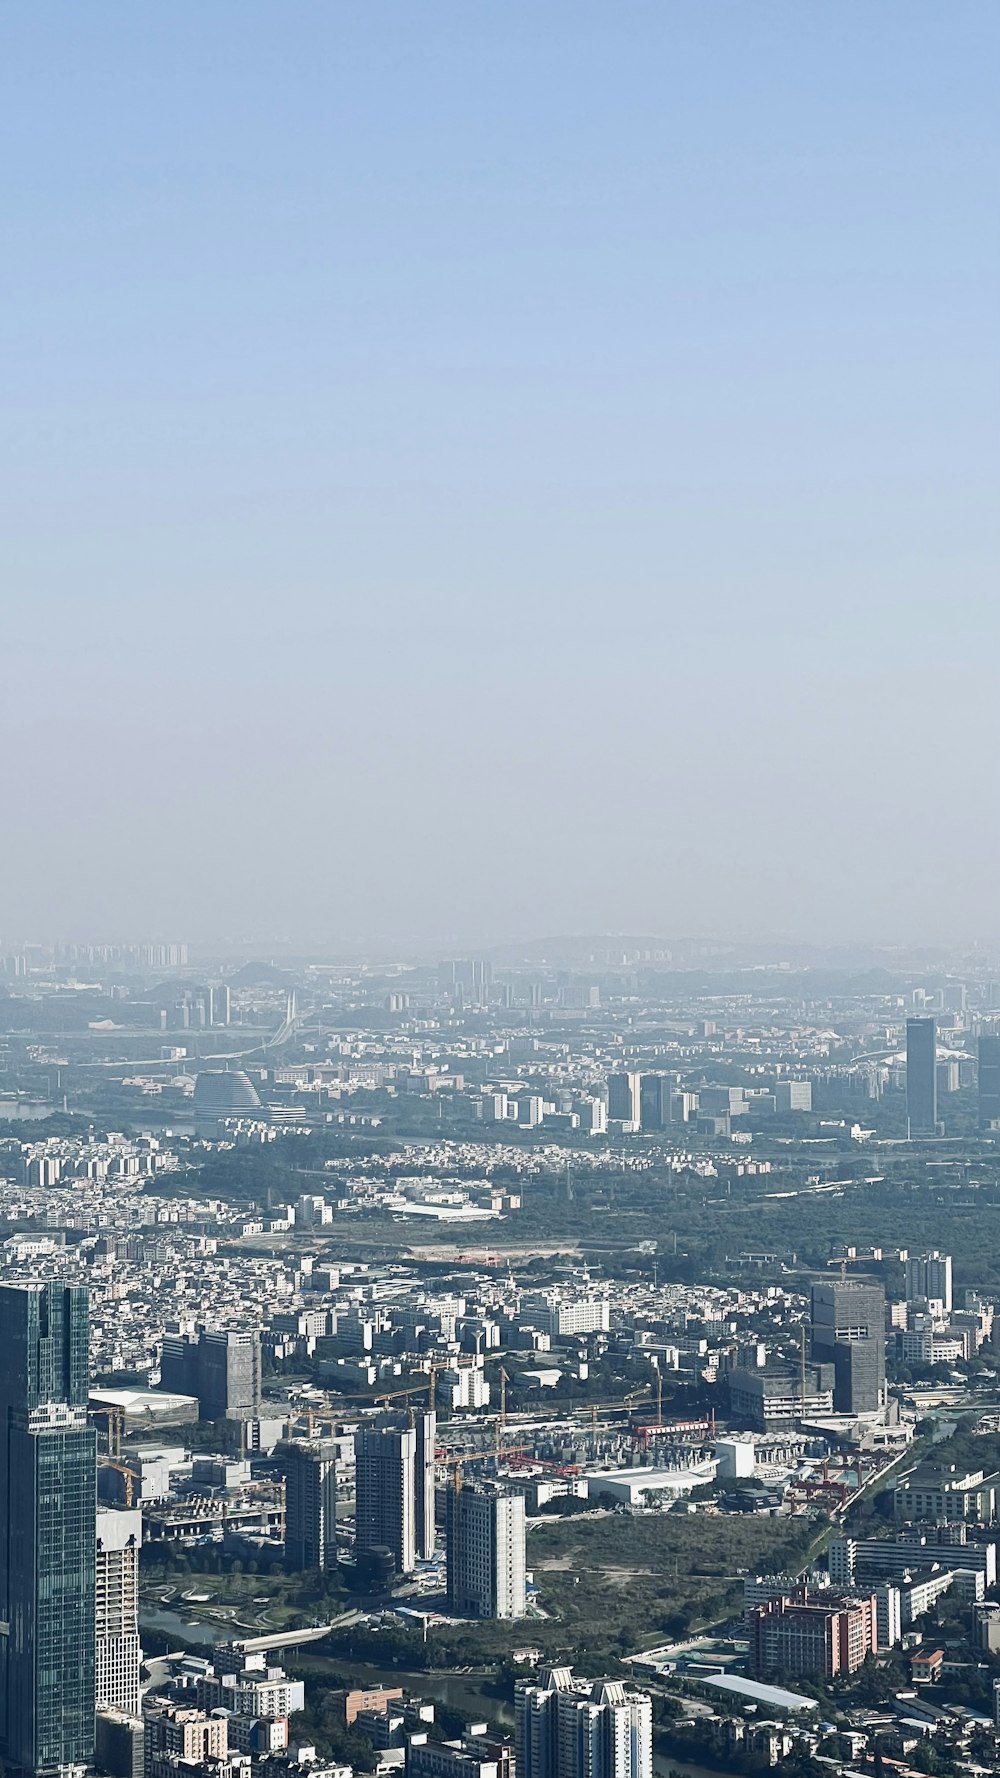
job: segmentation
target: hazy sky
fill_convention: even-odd
[[[3,658],[0,936],[368,935],[475,942],[574,930],[1000,942],[998,499],[1000,488],[1000,9],[994,0],[323,0],[10,2],[0,13]]]

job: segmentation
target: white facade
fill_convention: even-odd
[[[447,1495],[447,1584],[451,1608],[463,1616],[509,1620],[524,1616],[526,1605],[525,1554],[525,1496],[486,1484],[462,1488]]]
[[[652,1701],[648,1694],[631,1690],[621,1682],[599,1681],[592,1686],[573,1680],[569,1668],[544,1670],[537,1685],[517,1686],[515,1697],[516,1770],[519,1778],[652,1778]]]
[[[949,1315],[953,1309],[952,1257],[933,1249],[929,1254],[908,1257],[906,1261],[905,1293],[907,1302],[924,1299],[940,1314]]]
[[[142,1534],[142,1517],[140,1509],[98,1509],[96,1520],[96,1600],[95,1683],[96,1708],[117,1710],[134,1719],[140,1714],[140,1666],[142,1658],[138,1618],[138,1571]]]

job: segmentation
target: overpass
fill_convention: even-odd
[[[248,1638],[234,1639],[233,1647],[247,1654],[293,1648],[321,1640],[331,1632],[360,1620],[365,1614],[359,1610],[352,1610],[330,1623],[296,1630],[286,1630]]]

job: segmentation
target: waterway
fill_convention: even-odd
[[[34,1121],[41,1120],[53,1115],[63,1107],[40,1101],[35,1101],[14,1097],[10,1098],[0,1097],[0,1122],[11,1121]]]
[[[165,1636],[176,1638],[177,1650],[192,1644],[212,1644],[238,1636],[242,1633],[237,1629],[211,1622],[200,1622],[195,1615],[185,1616],[167,1608],[142,1605],[140,1609],[140,1625],[142,1629],[154,1630]],[[191,1606],[191,1614],[196,1613],[196,1606]]]
[[[406,1693],[435,1701],[461,1713],[468,1721],[485,1721],[513,1733],[514,1720],[513,1701],[488,1689],[492,1676],[489,1671],[422,1671],[368,1663],[341,1656],[329,1657],[315,1653],[308,1645],[293,1654],[295,1668],[310,1684],[322,1679],[325,1670],[341,1675],[349,1673],[352,1684],[369,1689],[383,1685],[402,1687]],[[176,1611],[161,1607],[142,1607],[141,1626],[175,1638],[178,1649],[191,1643],[213,1644],[241,1633],[219,1625],[186,1618]],[[721,1778],[718,1771],[685,1761],[655,1749],[652,1766],[657,1778],[667,1778],[674,1772],[681,1778]]]

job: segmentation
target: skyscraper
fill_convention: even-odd
[[[978,1096],[980,1128],[987,1128],[1000,1121],[1000,1034],[982,1034],[978,1040]]]
[[[0,1749],[6,1768],[28,1775],[84,1766],[94,1755],[95,1692],[96,1434],[86,1421],[89,1373],[89,1294],[84,1286],[35,1283],[0,1287],[0,1487],[0,1612],[8,1631],[0,1637]]]
[[[629,1122],[638,1126],[641,1121],[641,1075],[637,1072],[619,1070],[608,1075],[608,1118],[613,1121]]]
[[[100,1509],[97,1513],[95,1692],[97,1710],[117,1710],[134,1719],[139,1717],[141,1652],[138,1617],[139,1554],[142,1541],[142,1517],[140,1509]]]
[[[839,1413],[874,1413],[885,1404],[885,1297],[882,1285],[851,1280],[813,1285],[811,1303],[812,1360],[835,1365],[834,1408]]]
[[[642,1074],[640,1084],[640,1123],[643,1131],[659,1131],[665,1129],[670,1120],[670,1103],[671,1083],[666,1075],[654,1074]]]
[[[336,1493],[335,1442],[331,1440],[289,1441],[278,1447],[284,1469],[286,1489],[286,1521],[285,1544],[286,1557],[290,1568],[326,1571],[336,1565]]]
[[[952,1271],[952,1257],[936,1250],[923,1255],[912,1255],[905,1261],[905,1297],[907,1302],[925,1299],[932,1304],[941,1304],[940,1312],[950,1316],[953,1306]]]
[[[392,1552],[398,1574],[413,1572],[417,1558],[426,1559],[434,1552],[434,1457],[436,1416],[429,1412],[417,1415],[413,1427],[383,1422],[362,1427],[356,1435],[356,1550],[361,1555],[382,1547]]]
[[[543,1669],[537,1682],[519,1683],[515,1689],[515,1768],[519,1778],[652,1778],[652,1702],[649,1694],[632,1690],[619,1681],[598,1681],[592,1685],[574,1680],[569,1668]]]
[[[416,1555],[419,1560],[430,1560],[434,1555],[436,1538],[435,1515],[435,1478],[436,1412],[426,1411],[415,1413],[413,1421],[416,1439],[414,1486],[415,1504],[415,1541]]]
[[[231,996],[229,986],[224,983],[211,985],[208,991],[208,1003],[209,1023],[213,1026],[228,1026],[231,1021]]]
[[[490,1482],[449,1489],[446,1499],[446,1568],[449,1605],[458,1615],[480,1618],[515,1619],[525,1614],[525,1497]]]
[[[906,1090],[908,1126],[911,1134],[934,1134],[937,1126],[936,1027],[934,1017],[910,1018],[906,1023]]]

